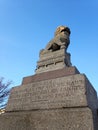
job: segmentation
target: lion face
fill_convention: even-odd
[[[65,26],[61,26],[57,27],[57,28],[55,32],[55,36],[56,36],[61,33],[64,32],[64,33],[67,32],[70,36],[70,32],[71,33],[69,28]]]

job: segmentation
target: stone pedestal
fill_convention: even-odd
[[[92,109],[97,109],[97,96],[96,92],[88,80],[85,75],[81,74],[77,74],[68,76],[62,77],[60,77],[52,79],[43,80],[38,82],[35,82],[27,84],[22,85],[18,87],[13,88],[11,92],[11,93],[6,109],[7,113],[9,111],[14,111],[31,110],[50,109],[64,108],[75,107],[88,107]]]
[[[91,84],[87,78],[84,74],[80,74],[78,70],[74,67],[70,67],[60,70],[56,70],[39,74],[35,74],[34,76],[25,77],[23,80],[22,85],[19,86],[12,89],[11,93],[6,109],[6,113],[2,114],[0,117],[0,125],[1,129],[0,130],[98,130],[98,125],[97,127],[98,122],[97,111],[98,107],[97,96],[96,92]],[[39,79],[37,82],[37,78]]]
[[[91,109],[90,109],[86,107],[80,107],[78,108],[66,108],[56,109],[40,110],[32,111],[25,111],[15,112],[5,113],[5,114],[0,116],[0,130],[98,130],[98,126],[97,128],[94,122],[95,119],[94,118]]]
[[[71,66],[70,57],[70,53],[65,52],[65,48],[63,48],[57,51],[51,52],[52,51],[47,51],[43,53],[41,51],[40,55],[40,59],[37,63],[37,67],[36,71],[37,75],[39,73],[50,71],[61,69],[66,67],[67,65],[67,67]]]

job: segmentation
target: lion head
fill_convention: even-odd
[[[61,26],[63,25],[59,26],[58,26],[55,32],[55,36],[56,36],[61,33],[63,32],[67,32],[70,36],[70,32],[71,33],[69,28],[65,26]]]

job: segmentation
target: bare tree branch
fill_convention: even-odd
[[[4,78],[2,76],[0,79],[0,108],[5,108],[5,107],[7,103],[10,92],[11,88],[10,86],[12,83],[12,81],[10,81],[4,82]]]

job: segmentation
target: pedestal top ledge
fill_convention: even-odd
[[[70,66],[72,67],[64,67],[64,68],[52,71],[46,72],[41,73],[26,77],[23,78],[22,85],[34,82],[36,82],[44,80],[53,79],[66,76],[77,74],[81,74],[80,73],[78,70],[75,66]]]

